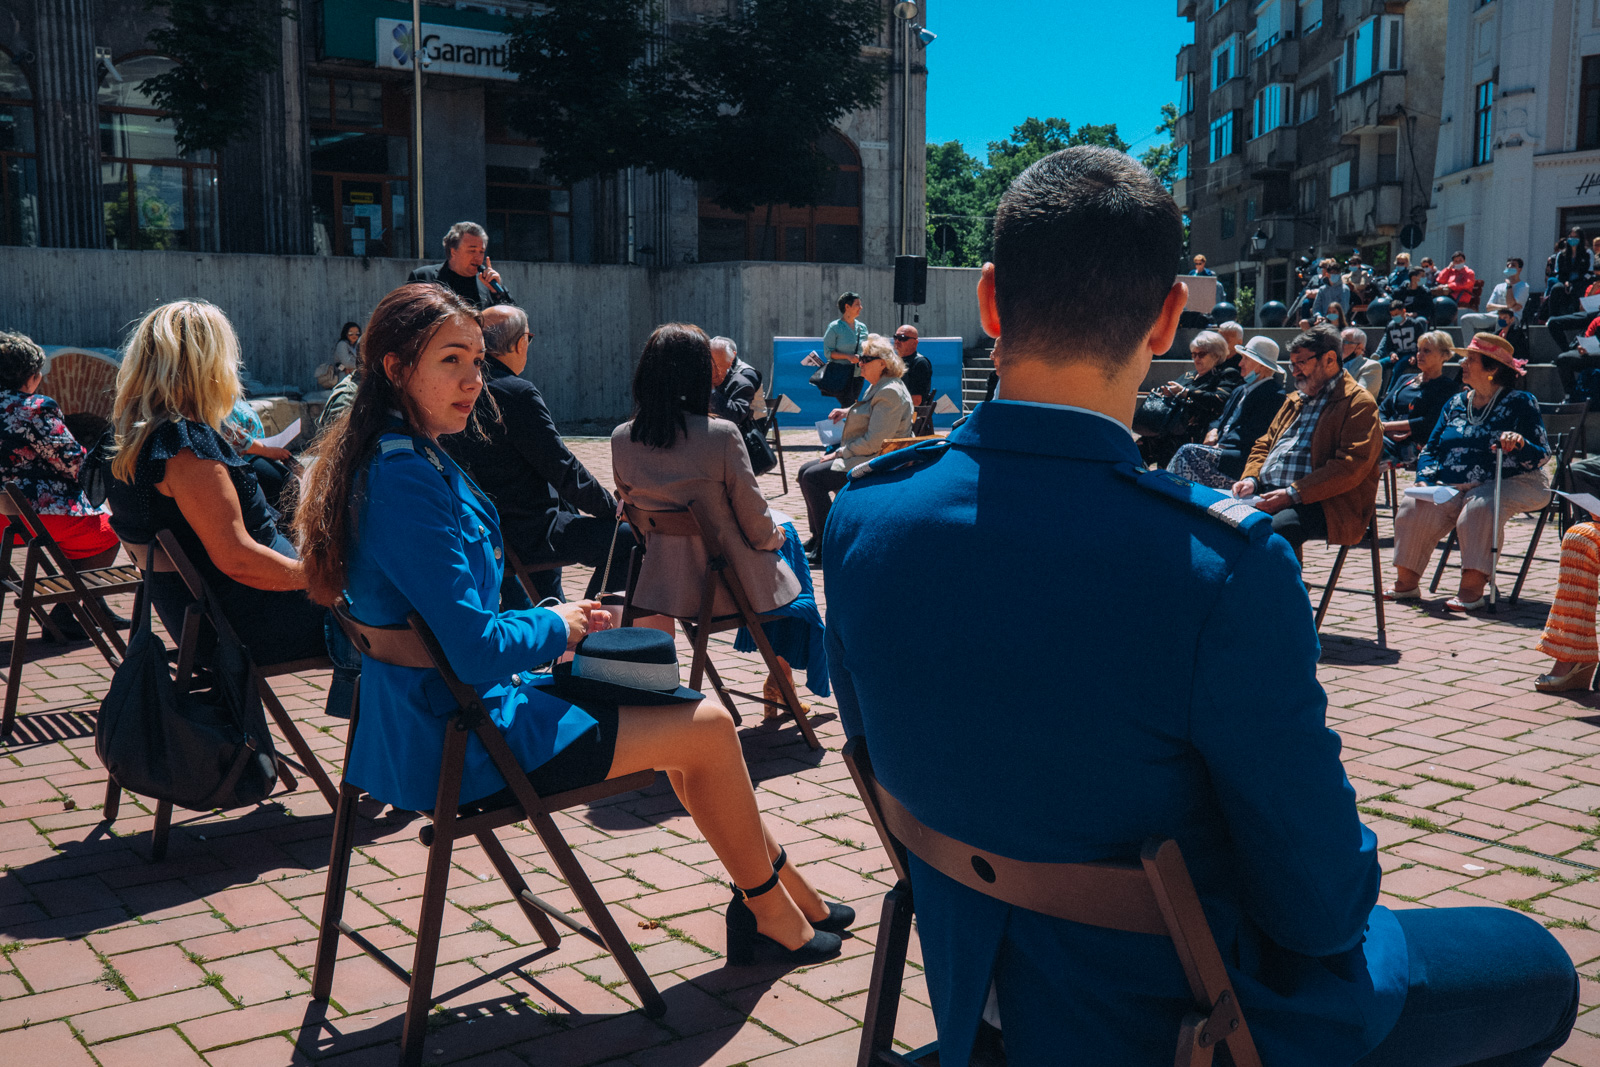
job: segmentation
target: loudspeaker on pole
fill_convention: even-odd
[[[927,258],[922,256],[903,255],[895,257],[895,272],[894,303],[901,305],[920,305],[926,303],[927,276]]]

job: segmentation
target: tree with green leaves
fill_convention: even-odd
[[[1170,189],[1177,176],[1177,163],[1178,149],[1173,139],[1176,130],[1177,108],[1173,103],[1166,103],[1161,107],[1162,121],[1155,132],[1158,137],[1165,135],[1165,141],[1148,147],[1140,156],[1140,162]]]
[[[1018,175],[1038,159],[1066,148],[1081,145],[1095,145],[1127,152],[1130,146],[1119,137],[1115,124],[1073,126],[1060,118],[1029,118],[1013,129],[1010,139],[989,143],[986,164],[965,153],[958,142],[927,146],[928,248],[931,263],[952,266],[979,266],[991,256],[993,247],[993,218],[1002,195]]]
[[[636,0],[550,0],[541,12],[513,20],[508,65],[526,92],[509,116],[513,125],[542,143],[545,171],[564,184],[605,176],[630,165],[654,172],[671,171],[707,184],[713,199],[730,210],[747,211],[763,203],[815,204],[827,193],[835,168],[816,144],[847,113],[876,104],[888,71],[885,61],[862,54],[882,30],[883,10],[876,0],[743,0],[726,12],[664,34],[661,6]]]
[[[172,69],[146,80],[145,87],[156,106],[172,113],[178,147],[183,153],[219,152],[231,141],[254,128],[259,120],[261,97],[257,76],[280,69],[280,20],[293,14],[273,0],[148,0],[149,10],[165,10],[168,23],[151,31],[145,39],[149,47],[175,61]]]

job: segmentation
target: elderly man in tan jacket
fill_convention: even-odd
[[[1234,496],[1256,499],[1256,507],[1273,515],[1273,531],[1285,536],[1299,557],[1305,540],[1320,537],[1335,545],[1359,544],[1374,514],[1383,436],[1375,399],[1341,368],[1339,333],[1330,327],[1316,326],[1297,336],[1290,344],[1290,366],[1297,391],[1288,397],[1266,433],[1256,441],[1240,481],[1233,486]]]

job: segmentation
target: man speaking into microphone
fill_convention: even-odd
[[[496,304],[517,304],[501,283],[499,274],[492,267],[487,254],[487,233],[480,224],[465,221],[453,224],[442,239],[447,259],[441,264],[421,267],[411,272],[406,281],[444,285],[481,310]]]

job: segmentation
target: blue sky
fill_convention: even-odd
[[[1176,101],[1175,62],[1177,48],[1193,39],[1193,24],[1176,17],[1174,0],[933,0],[926,6],[926,26],[940,36],[926,51],[930,71],[927,128],[929,142],[960,140],[969,152],[984,159],[987,142],[1003,139],[1028,116],[1067,118],[1073,125],[1115,123],[1122,138],[1130,143],[1151,133],[1160,121],[1159,106]],[[1135,155],[1152,141],[1134,146]]]

